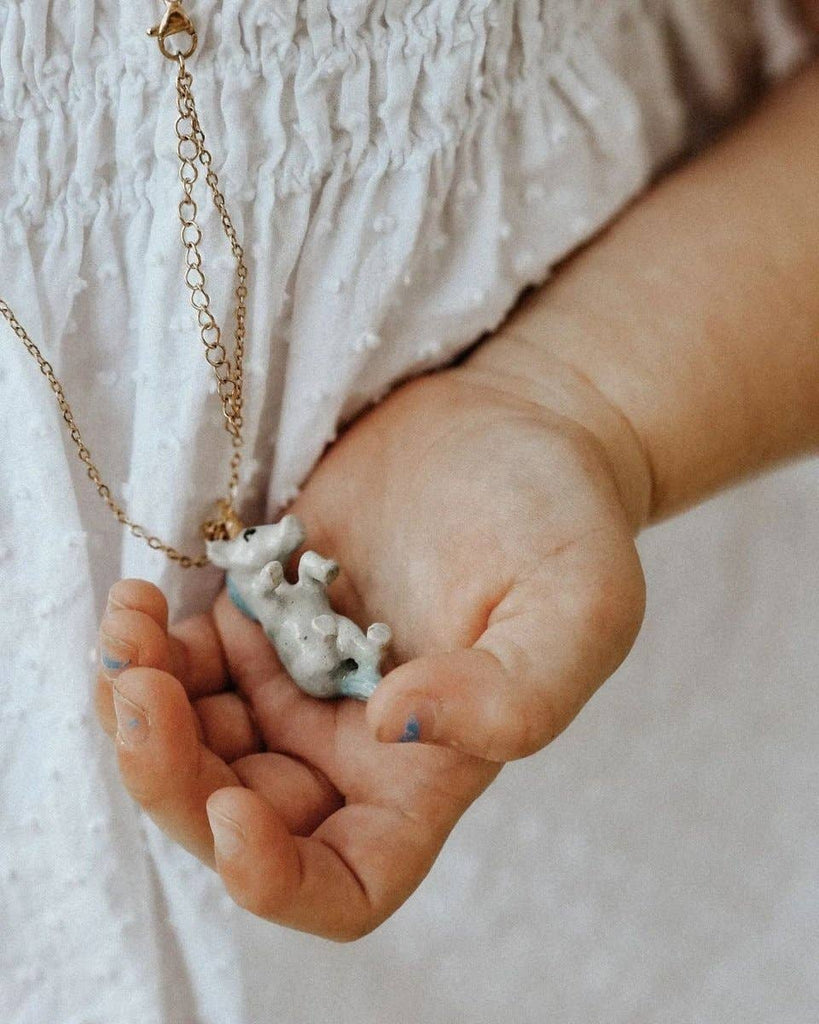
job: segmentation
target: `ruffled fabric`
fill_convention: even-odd
[[[807,55],[810,40],[783,0],[609,0],[333,0],[201,0],[194,6],[201,47],[190,65],[203,126],[250,265],[244,499],[246,519],[269,517],[291,499],[340,425],[407,375],[442,365],[500,322],[524,287],[546,279],[551,266],[598,230],[667,162],[736,114],[764,79],[786,73]],[[110,756],[84,710],[95,622],[109,583],[122,574],[158,581],[179,613],[201,607],[221,583],[217,573],[181,574],[122,531],[99,502],[63,436],[53,397],[21,345],[5,338],[0,419],[7,454],[0,462],[0,573],[6,595],[0,760],[4,811],[15,815],[0,845],[0,876],[11,885],[5,928],[18,941],[0,946],[0,976],[10,980],[14,1021],[122,1020],[107,994],[120,984],[138,995],[131,1019],[158,1020],[178,1000],[180,1020],[241,1020],[241,956],[230,935],[251,934],[221,901],[215,884],[149,828],[147,855],[140,820],[114,780]],[[174,70],[145,35],[148,5],[101,0],[3,0],[0,4],[0,294],[11,304],[60,374],[92,452],[136,519],[181,548],[197,549],[199,524],[226,476],[229,449],[184,286],[178,234]],[[232,293],[232,262],[214,212],[202,198],[209,294],[222,321]],[[198,957],[203,926],[224,935],[224,959],[214,970]],[[93,781],[61,789],[61,772],[79,775],[80,764]],[[56,695],[50,652],[59,651],[64,684]],[[97,934],[103,945],[92,965],[82,937]],[[31,964],[57,963],[47,982]],[[37,813],[24,809],[26,792],[36,796]],[[21,862],[47,866],[44,873],[14,867]]]
[[[403,377],[442,363],[501,320],[525,285],[543,280],[552,264],[595,231],[638,190],[657,167],[691,141],[692,126],[729,117],[773,57],[766,47],[777,27],[780,71],[797,61],[805,43],[774,4],[667,2],[560,3],[432,2],[246,3],[198,4],[200,51],[193,64],[202,117],[235,218],[252,255],[248,401],[249,441],[260,467],[247,495],[270,514],[290,499],[339,425]],[[136,504],[154,473],[154,440],[165,449],[168,487],[160,494],[164,528],[191,538],[205,492],[193,449],[226,454],[179,271],[173,128],[173,69],[144,38],[144,12],[136,5],[11,2],[4,10],[0,59],[2,215],[10,261],[27,249],[39,280],[36,303],[23,286],[15,298],[30,325],[41,311],[46,347],[73,369],[92,366],[92,404],[113,413],[96,427],[133,440],[125,453]],[[226,312],[231,286],[231,261],[209,210],[210,283],[216,309]],[[179,503],[181,482],[198,512]]]

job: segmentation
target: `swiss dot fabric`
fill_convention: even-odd
[[[501,321],[525,285],[546,280],[551,266],[598,230],[670,160],[737,115],[761,83],[793,69],[807,53],[808,39],[787,3],[774,0],[542,0],[200,0],[190,6],[199,30],[199,50],[190,63],[202,124],[250,266],[243,501],[248,518],[271,516],[292,499],[337,427],[406,376],[442,365]],[[64,434],[54,399],[30,358],[1,322],[0,572],[3,590],[0,677],[0,1018],[15,1024],[80,1024],[391,1020],[414,999],[389,972],[391,942],[406,963],[440,926],[440,910],[421,897],[405,911],[400,931],[386,930],[347,953],[252,920],[229,903],[210,874],[169,843],[139,815],[117,782],[112,753],[91,719],[89,696],[95,627],[109,583],[124,574],[159,582],[177,612],[201,608],[220,585],[216,572],[181,574],[120,529],[96,497]],[[178,233],[174,69],[145,34],[160,5],[109,0],[0,0],[0,291],[54,365],[101,471],[138,521],[185,549],[195,548],[201,515],[225,478],[229,450],[184,287]],[[199,190],[209,295],[226,328],[234,265],[206,195]],[[442,900],[477,870],[487,851],[476,843],[469,862],[441,883]],[[321,965],[302,983],[304,961]]]

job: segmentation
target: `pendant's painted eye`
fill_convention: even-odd
[[[249,538],[256,532],[256,528],[251,528],[243,531],[243,537],[245,541],[249,541]]]

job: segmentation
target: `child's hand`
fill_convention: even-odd
[[[513,337],[496,336],[463,366],[409,383],[357,423],[324,457],[295,507],[307,524],[308,544],[341,560],[340,608],[364,626],[375,618],[393,626],[396,667],[368,702],[367,721],[377,738],[389,742],[416,731],[419,739],[499,762],[534,753],[560,732],[627,653],[640,626],[644,604],[644,581],[632,539],[637,525],[647,513],[647,470],[639,445],[625,420],[579,375]]]
[[[131,794],[166,833],[220,873],[230,895],[249,911],[285,925],[340,940],[355,939],[376,927],[402,903],[424,878],[455,821],[498,772],[499,767],[456,752],[415,745],[382,745],[371,736],[364,720],[364,706],[356,701],[319,701],[300,692],[283,672],[271,646],[257,626],[236,610],[223,592],[210,613],[188,620],[167,634],[165,598],[151,583],[128,579],[113,586],[99,644],[104,665],[131,665],[99,674],[97,711],[108,734],[115,735],[121,775]]]
[[[118,757],[125,785],[163,830],[207,863],[214,864],[211,827],[222,824],[215,862],[232,897],[253,912],[290,926],[339,939],[359,937],[388,917],[421,882],[456,820],[499,771],[498,762],[536,751],[560,731],[625,655],[638,629],[643,607],[643,582],[631,535],[641,482],[628,478],[632,443],[617,417],[587,385],[552,366],[547,388],[536,356],[513,340],[498,341],[464,367],[418,380],[401,389],[353,426],[325,456],[293,509],[306,522],[308,546],[341,562],[342,574],[330,591],[335,607],[364,626],[377,619],[393,626],[396,667],[366,706],[353,700],[319,701],[302,694],[285,675],[261,629],[236,610],[223,592],[211,612],[166,631],[165,599],[151,584],[127,580],[115,585],[100,635],[103,660],[110,668],[99,677],[98,712],[109,734],[116,732],[111,677],[117,690]],[[491,370],[494,356],[500,356],[505,376]],[[527,379],[515,377],[515,367],[532,371]],[[421,743],[393,743],[404,735]],[[605,446],[581,422],[592,424]]]

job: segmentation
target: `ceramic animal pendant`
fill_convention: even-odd
[[[233,539],[209,541],[206,546],[210,562],[227,571],[226,584],[230,598],[239,610],[261,625],[294,682],[306,693],[321,698],[344,696],[367,700],[381,679],[380,664],[383,653],[391,638],[391,629],[384,623],[371,623],[365,635],[355,623],[333,611],[325,589],[338,576],[339,564],[310,550],[302,554],[298,568],[298,582],[291,584],[284,578],[283,567],[305,538],[305,528],[295,515],[286,515],[278,523],[242,529]]]

